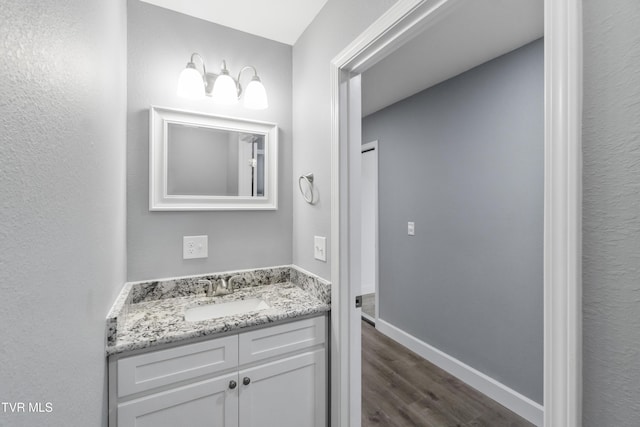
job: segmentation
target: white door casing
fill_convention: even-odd
[[[348,138],[349,183],[348,192],[349,197],[348,226],[347,233],[349,237],[349,267],[348,271],[349,279],[349,300],[353,302],[349,307],[348,313],[349,319],[349,362],[348,366],[350,411],[349,418],[351,426],[361,426],[361,308],[356,308],[355,304],[356,296],[361,295],[361,256],[360,252],[361,230],[360,225],[362,216],[360,194],[362,173],[361,136],[361,75],[355,75],[348,80],[348,102],[347,109],[349,117]]]
[[[361,268],[362,272],[361,277],[361,293],[364,294],[376,293],[377,259],[376,255],[377,241],[377,198],[378,168],[377,170],[378,158],[377,141],[373,141],[362,145],[362,175],[361,202]]]

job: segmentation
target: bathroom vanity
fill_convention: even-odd
[[[328,283],[290,267],[275,268],[165,281],[127,284],[115,304],[108,319],[109,413],[109,427],[150,426],[260,426],[323,427],[327,425],[327,367],[328,319],[330,287]],[[245,312],[210,311],[215,318],[194,321],[185,321],[185,311],[210,305],[242,307],[242,302],[257,299],[264,303]],[[234,274],[241,275],[240,286],[232,293],[219,297],[206,297],[203,281],[216,281]]]

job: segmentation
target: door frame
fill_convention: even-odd
[[[582,302],[581,258],[582,168],[581,142],[582,112],[582,0],[544,0],[544,78],[545,82],[544,203],[544,427],[580,427],[582,412]],[[349,212],[360,207],[351,205],[349,165],[355,160],[349,154],[350,130],[349,125],[349,78],[362,73],[420,32],[435,24],[445,11],[459,0],[399,0],[331,61],[331,245],[332,315],[331,426],[349,427],[352,407],[360,408],[359,402],[352,402],[351,391],[359,388],[360,384],[351,385],[350,364],[356,356],[351,352],[350,317],[354,310],[349,297],[350,258],[353,254],[349,238]]]
[[[374,301],[375,309],[373,319],[374,323],[377,322],[379,314],[379,227],[379,200],[378,195],[379,187],[379,149],[378,140],[373,140],[361,145],[361,154],[372,150],[375,151],[375,172],[373,177],[375,190],[374,191],[375,196],[374,206],[375,204],[374,215],[374,267],[374,295],[375,293]]]

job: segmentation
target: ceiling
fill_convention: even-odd
[[[452,5],[445,16],[440,18],[437,23],[424,31],[363,73],[362,80],[362,112],[365,116],[519,47],[542,36],[544,24],[543,8],[544,0],[451,0]],[[158,6],[280,42],[293,45],[323,7],[328,0],[186,0],[140,0]]]
[[[363,73],[362,78],[362,112],[365,116],[490,60],[513,50],[529,42],[542,37],[544,25],[543,0],[473,0],[456,2],[448,15]]]
[[[252,34],[287,44],[293,45],[323,7],[328,0],[181,0],[140,0],[148,3]]]

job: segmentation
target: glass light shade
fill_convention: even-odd
[[[238,104],[238,95],[236,83],[230,75],[222,73],[215,80],[211,96],[216,104],[229,105]]]
[[[195,99],[201,99],[205,97],[205,89],[202,76],[194,67],[188,66],[181,72],[178,83],[177,95],[184,98]]]
[[[267,98],[266,91],[260,80],[257,76],[254,76],[247,86],[244,93],[244,104],[245,108],[259,110],[268,108],[268,102]]]

